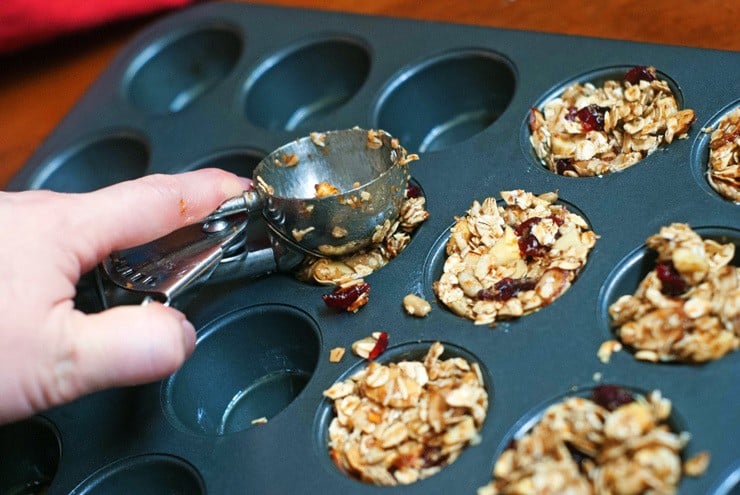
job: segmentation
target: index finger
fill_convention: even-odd
[[[136,180],[120,183],[94,192],[77,195],[75,203],[75,223],[79,222],[84,227],[76,229],[80,243],[75,249],[83,266],[91,267],[114,250],[127,248],[148,242],[201,219],[208,215],[227,199],[241,194],[252,182],[220,169],[204,169],[175,175],[151,175]]]

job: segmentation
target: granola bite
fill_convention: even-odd
[[[682,475],[701,475],[701,469],[682,470],[681,452],[690,438],[689,433],[674,433],[667,424],[672,404],[656,390],[643,397],[613,385],[601,385],[594,388],[591,398],[570,397],[547,408],[539,422],[526,434],[514,440],[495,462],[492,482],[478,490],[478,495],[497,495],[531,493],[584,495],[601,494],[675,494]],[[708,464],[709,456],[705,452],[700,458]]]
[[[386,365],[373,361],[349,379],[336,383],[324,392],[324,396],[332,400],[336,414],[329,426],[329,455],[342,471],[359,480],[377,485],[409,484],[436,474],[445,466],[454,462],[464,449],[479,442],[478,434],[486,417],[488,405],[488,397],[478,365],[459,357],[442,360],[443,346],[438,342],[432,344],[423,361],[403,361]]]
[[[740,106],[724,117],[712,132],[709,147],[708,181],[717,192],[725,198],[740,204]]]
[[[721,244],[712,240],[704,240],[686,224],[674,223],[647,239],[647,246],[658,253],[656,267],[645,276],[634,295],[623,295],[609,307],[609,313],[617,329],[616,333],[621,342],[635,349],[635,358],[654,362],[663,361],[702,362],[718,359],[740,347],[740,268],[729,265],[735,254],[734,243]]]
[[[474,201],[466,216],[457,218],[446,247],[447,257],[441,277],[433,286],[435,293],[442,303],[458,315],[472,320],[479,325],[493,323],[497,320],[515,318],[535,311],[551,303],[566,291],[585,264],[589,253],[598,238],[581,216],[571,212],[563,205],[555,204],[557,193],[546,193],[538,196],[522,190],[501,191],[506,206],[498,206],[494,198],[487,198],[481,203]]]
[[[669,144],[676,138],[685,138],[695,118],[694,110],[678,110],[678,103],[667,82],[659,79],[655,68],[638,66],[627,72],[622,80],[607,80],[601,88],[589,83],[571,85],[558,97],[546,102],[542,110],[531,108],[529,123],[531,133],[530,140],[536,154],[551,172],[566,176],[577,177],[603,175],[628,168],[656,150],[663,143]]]

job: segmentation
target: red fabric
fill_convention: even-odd
[[[112,21],[184,6],[192,0],[0,0],[0,53],[12,51],[49,40],[60,35],[86,29]]]

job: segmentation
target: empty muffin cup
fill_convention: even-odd
[[[206,493],[205,485],[196,469],[188,463],[181,459],[170,455],[150,454],[123,459],[103,468],[91,476],[71,492],[71,495],[121,495],[134,493],[142,495],[174,494],[183,495],[202,495]]]
[[[50,487],[57,472],[61,453],[61,448],[58,433],[49,421],[39,417],[35,417],[8,425],[0,426],[0,493],[12,495],[29,495],[43,493]]]
[[[146,111],[156,114],[163,114],[179,112],[227,76],[239,59],[242,49],[242,40],[236,30],[224,25],[215,25],[164,37],[154,42],[143,50],[134,60],[127,71],[126,93],[132,104]]]
[[[59,192],[79,193],[92,191],[109,185],[143,176],[149,164],[149,147],[143,139],[133,133],[121,132],[83,142],[71,147],[49,161],[36,175],[31,185],[31,189],[48,189]]]
[[[366,79],[370,68],[370,58],[366,48],[359,42],[349,38],[336,38],[316,42],[274,55],[257,68],[246,83],[245,116],[253,124],[271,130],[285,130],[308,129],[320,118],[329,114],[347,102],[360,88]]]
[[[251,307],[231,313],[209,324],[200,331],[195,352],[182,368],[165,383],[163,389],[163,402],[167,415],[185,429],[207,436],[214,436],[241,431],[276,415],[290,404],[300,393],[310,378],[317,364],[320,350],[319,331],[315,322],[307,314],[288,306],[272,304]]]
[[[474,136],[488,127],[504,112],[511,100],[515,89],[515,77],[512,64],[502,56],[494,52],[479,50],[466,50],[436,57],[410,68],[395,76],[382,93],[374,110],[374,126],[385,129],[398,138],[408,149],[421,152],[440,150]]]

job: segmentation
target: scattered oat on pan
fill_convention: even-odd
[[[341,347],[337,347],[330,350],[330,354],[329,361],[333,363],[339,363],[342,359],[346,351],[345,348]]]
[[[717,359],[740,347],[740,268],[730,265],[735,253],[734,243],[723,244],[707,239],[703,239],[686,224],[674,223],[647,239],[647,246],[658,252],[657,265],[643,279],[634,295],[623,295],[609,307],[609,313],[617,330],[618,339],[636,351],[635,357],[642,360],[659,361],[703,362]]]
[[[440,301],[457,314],[472,320],[477,324],[491,324],[497,320],[518,317],[535,311],[551,303],[568,289],[584,265],[597,237],[582,217],[569,211],[564,205],[556,204],[557,193],[548,193],[537,196],[524,190],[501,191],[506,206],[497,206],[495,198],[487,198],[481,203],[475,201],[465,216],[457,218],[446,247],[447,258],[440,279],[434,283],[434,290]]]
[[[671,408],[670,401],[662,397],[659,391],[653,391],[645,397],[633,396],[629,391],[613,385],[601,385],[594,388],[591,398],[571,397],[549,407],[540,420],[529,432],[513,441],[495,463],[492,482],[478,490],[478,495],[563,494],[575,495],[610,494],[672,494],[676,492],[682,475],[697,476],[703,473],[709,462],[709,453],[701,453],[689,465],[682,468],[681,453],[691,436],[687,432],[678,433],[671,431],[667,423]]]
[[[373,243],[370,247],[349,255],[336,258],[323,258],[308,256],[295,272],[297,278],[306,282],[310,281],[327,285],[340,285],[356,279],[360,279],[383,267],[405,249],[411,240],[411,234],[427,219],[429,215],[425,208],[425,199],[416,188],[410,186],[407,190],[406,196],[402,204],[399,217],[394,223],[388,220],[382,225],[378,226],[372,239]]]
[[[445,348],[438,342],[433,344],[422,361],[403,361],[386,365],[373,361],[349,379],[335,384],[323,393],[334,402],[335,415],[329,427],[329,454],[338,467],[347,474],[362,481],[379,485],[408,484],[433,475],[455,460],[466,447],[479,443],[479,431],[486,417],[488,405],[488,397],[478,365],[461,358],[439,359]]]
[[[708,180],[710,184],[720,195],[734,202],[740,202],[740,106],[724,117],[712,132],[709,147],[709,153]]]
[[[671,143],[674,138],[685,138],[691,125],[695,119],[694,110],[678,110],[678,103],[667,82],[659,79],[655,67],[636,67],[625,74],[623,80],[608,80],[599,88],[590,83],[570,85],[560,96],[545,103],[543,109],[531,108],[529,124],[531,133],[530,140],[536,154],[552,172],[572,177],[601,175],[621,170],[633,165],[653,152],[661,145]]]

